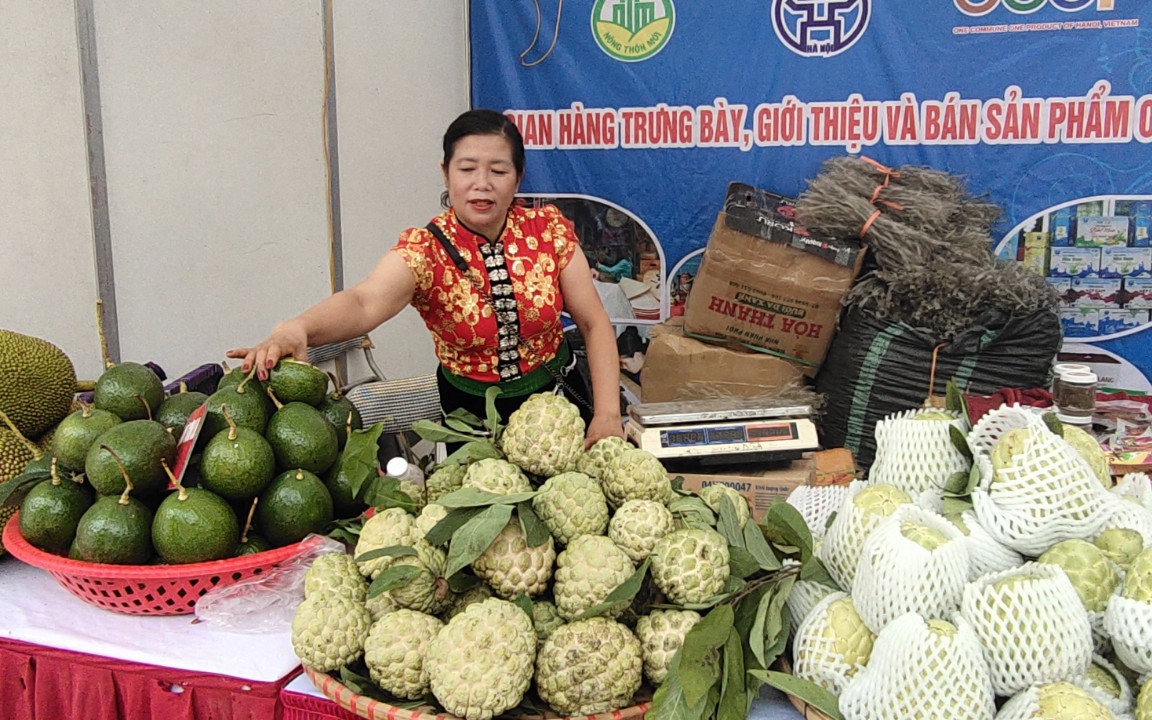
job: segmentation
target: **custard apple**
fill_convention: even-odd
[[[361,657],[371,623],[371,616],[365,604],[337,593],[317,593],[301,602],[296,609],[291,626],[291,640],[294,651],[304,665],[323,672],[329,672],[354,662]]]
[[[1064,423],[1063,428],[1063,437],[1087,462],[1096,478],[1104,488],[1109,488],[1113,485],[1111,472],[1107,456],[1094,436],[1083,429],[1074,425]]]
[[[389,508],[376,513],[365,522],[361,530],[354,554],[357,558],[370,551],[396,546],[412,547],[423,538],[423,534],[418,527],[413,516],[399,508]],[[357,561],[361,574],[373,580],[395,561],[394,557],[385,556],[363,561]]]
[[[666,535],[657,542],[651,554],[651,567],[653,579],[668,598],[677,603],[702,603],[723,590],[729,578],[730,572],[729,564],[730,556],[727,542],[724,537],[714,530],[697,528],[685,528]]]
[[[1127,572],[1136,556],[1140,554],[1144,548],[1143,536],[1137,531],[1129,528],[1115,527],[1103,530],[1091,541],[1096,546],[1123,571]]]
[[[581,535],[573,540],[557,558],[553,593],[558,612],[567,620],[573,620],[587,610],[605,600],[609,594],[630,577],[635,569],[631,560],[626,553],[605,536]],[[611,607],[602,614],[613,618],[618,616],[629,606],[626,601]]]
[[[545,544],[530,548],[517,517],[513,516],[484,552],[472,562],[472,568],[476,575],[485,581],[498,596],[509,600],[522,593],[534,597],[545,591],[552,574],[553,564],[556,558],[552,537],[548,536]]]
[[[1152,680],[1144,682],[1141,686],[1137,697],[1135,711],[1135,720],[1152,720]]]
[[[401,609],[385,616],[371,626],[364,648],[364,660],[372,680],[382,689],[398,697],[413,700],[422,698],[430,692],[429,679],[424,660],[428,647],[444,625],[442,621],[430,615],[406,609]]]
[[[585,425],[578,408],[563,396],[549,393],[538,393],[530,396],[509,418],[500,440],[501,448],[508,460],[529,472],[547,477],[573,470],[584,447]]]
[[[470,464],[462,481],[462,487],[471,487],[497,494],[506,495],[515,494],[532,491],[531,483],[518,466],[506,460],[491,458],[485,458]]]
[[[603,616],[569,623],[555,630],[541,646],[536,662],[536,683],[539,696],[561,715],[589,715],[608,712],[628,706],[642,681],[642,654],[640,642],[626,626]]]
[[[1120,583],[1120,577],[1115,565],[1098,547],[1084,540],[1072,539],[1059,542],[1040,555],[1037,562],[1054,564],[1062,568],[1072,583],[1086,610],[1090,612],[1103,612],[1113,592]]]
[[[638,448],[632,448],[622,452],[600,478],[606,499],[614,507],[619,507],[626,501],[632,499],[654,500],[665,504],[672,499],[672,489],[667,473],[660,460],[649,452]]]
[[[634,447],[624,439],[616,436],[610,436],[597,441],[577,459],[577,470],[597,480],[602,481],[606,475],[609,468],[623,452]]]
[[[1121,586],[1121,595],[1126,598],[1152,604],[1152,548],[1140,552],[1132,562]]]
[[[532,610],[532,618],[539,642],[543,642],[556,629],[565,624],[565,620],[560,616],[555,604],[547,600],[538,600],[533,603]]]
[[[494,596],[492,589],[485,583],[479,582],[470,588],[461,593],[454,595],[451,599],[451,603],[449,607],[441,616],[443,620],[447,621],[461,613],[469,606],[487,599]]]
[[[574,538],[582,534],[603,535],[607,529],[609,513],[607,503],[599,483],[587,475],[579,472],[567,472],[549,478],[540,488],[532,503],[535,511],[557,542],[565,546]]]
[[[405,494],[412,502],[417,513],[426,505],[426,497],[424,485],[409,480],[401,480],[399,484],[399,490]]]
[[[850,679],[868,664],[876,637],[857,612],[850,595],[835,591],[819,602],[800,625],[794,639],[795,673],[797,677],[813,682],[836,694],[841,693]]]
[[[636,634],[641,643],[644,665],[644,674],[655,687],[662,684],[666,678],[673,657],[681,647],[688,632],[701,618],[700,614],[691,610],[655,609],[648,615],[640,617],[636,624]]]
[[[427,501],[433,503],[437,502],[441,497],[461,488],[467,468],[464,464],[453,463],[439,466],[430,474],[426,477],[425,486]]]
[[[304,592],[306,598],[318,593],[329,592],[343,595],[359,603],[365,603],[367,596],[368,584],[362,576],[356,563],[351,556],[343,552],[333,552],[321,555],[314,560],[305,574],[304,581]]]
[[[415,556],[410,555],[395,557],[390,567],[411,566],[418,568],[419,572],[408,584],[387,591],[398,607],[405,608],[428,614],[434,614],[444,611],[450,604],[451,598],[447,582],[443,576],[447,560],[445,551],[432,545],[422,539],[414,544]]]
[[[449,511],[446,507],[437,503],[428,503],[421,511],[416,520],[416,524],[424,538],[441,520],[448,516]]]
[[[657,541],[674,530],[675,526],[673,515],[663,503],[651,500],[628,500],[621,505],[613,515],[608,528],[608,537],[630,557],[634,563],[639,563],[649,556]]]
[[[719,519],[721,509],[721,497],[728,497],[736,513],[740,528],[744,528],[747,523],[752,517],[747,499],[736,490],[728,486],[717,483],[703,487],[698,493],[699,497],[714,511]]]
[[[1085,690],[1067,681],[1057,681],[1042,684],[1038,684],[1010,698],[1002,707],[996,717],[1015,718],[1024,718],[1028,720],[1113,720],[1114,716],[1108,709]]]
[[[399,608],[389,592],[380,592],[373,596],[367,597],[365,604],[370,614],[373,623],[377,621],[386,614],[393,612]]]
[[[511,602],[493,598],[469,606],[461,613],[452,618],[430,643],[425,660],[432,693],[447,712],[469,720],[487,720],[518,705],[531,684],[537,643],[536,633],[529,615]]]

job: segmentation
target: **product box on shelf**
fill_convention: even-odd
[[[1130,308],[1118,309],[1101,309],[1099,315],[1099,334],[1106,335],[1118,333],[1136,329],[1148,323],[1150,310],[1146,309],[1134,309]]]
[[[864,258],[864,248],[858,242],[815,237],[795,223],[789,199],[739,183],[730,184],[724,211],[718,214],[685,308],[685,334],[702,339],[726,339],[801,363],[809,376],[816,373],[832,339],[842,299],[854,282]]]
[[[1071,278],[1071,293],[1073,297],[1072,304],[1078,307],[1118,308],[1121,304],[1121,294],[1122,284],[1119,278],[1114,279],[1095,277]]]
[[[1075,228],[1076,218],[1074,207],[1065,207],[1053,212],[1049,220],[1051,237],[1050,244],[1054,247],[1066,247],[1072,245]]]
[[[792,383],[803,384],[803,369],[795,363],[773,355],[701,341],[684,335],[682,318],[672,318],[668,322],[653,327],[641,374],[641,397],[645,403],[674,401],[758,397]]]
[[[1092,337],[1099,335],[1099,308],[1091,308],[1080,307],[1076,308],[1061,309],[1059,313],[1065,338]]]
[[[1056,293],[1061,307],[1071,307],[1073,299],[1071,292],[1071,278],[1058,278],[1048,277],[1046,280]]]
[[[1135,277],[1148,277],[1152,272],[1152,247],[1140,248],[1135,248],[1123,246],[1101,248],[1101,259],[1099,271],[1100,276],[1110,278]]]
[[[1130,244],[1134,247],[1149,247],[1152,242],[1152,200],[1133,201],[1129,206]]]
[[[1100,248],[1060,247],[1053,247],[1050,251],[1050,277],[1082,277],[1097,274],[1100,264]]]
[[[1141,308],[1143,309],[1152,308],[1152,278],[1125,278],[1123,282],[1125,303],[1124,301],[1124,307],[1129,308]]]
[[[1094,217],[1078,217],[1075,242],[1075,246],[1081,247],[1127,246],[1128,241],[1129,222],[1127,217],[1115,216],[1098,216]]]

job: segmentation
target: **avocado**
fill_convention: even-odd
[[[178,487],[176,491],[169,493],[156,511],[151,528],[152,543],[158,555],[165,563],[180,564],[218,560],[232,555],[239,541],[240,533],[239,521],[227,502],[217,494],[202,488],[188,488]]]
[[[66,354],[58,347],[43,339],[0,328],[0,411],[6,413],[23,436],[36,439],[69,413],[77,382],[74,366]]]
[[[267,383],[256,378],[255,369],[246,374],[238,368],[228,370],[218,383],[216,391],[237,387],[247,379],[247,386],[262,397],[266,411],[266,417],[270,417],[275,412],[275,407],[267,393]]]
[[[137,363],[125,362],[109,368],[97,379],[93,395],[93,403],[96,408],[109,411],[119,416],[123,420],[151,419],[164,399],[164,391],[161,379],[150,368]]]
[[[222,411],[230,427],[218,433],[209,441],[202,454],[200,471],[202,487],[216,493],[229,500],[243,500],[255,497],[269,484],[275,474],[276,462],[272,447],[262,435],[248,428],[239,427],[232,421],[225,405]]]
[[[32,545],[42,550],[60,555],[66,555],[74,539],[80,519],[93,502],[93,495],[89,487],[70,479],[61,479],[54,464],[52,468],[53,478],[41,482],[32,488],[20,506],[19,525],[21,535]]]
[[[322,414],[333,424],[337,431],[339,448],[343,449],[346,443],[349,431],[362,429],[362,419],[358,410],[352,402],[340,392],[338,387],[334,392],[326,397],[318,406]]]
[[[181,383],[180,392],[171,395],[164,400],[156,411],[154,419],[170,431],[177,440],[182,436],[185,426],[190,415],[208,400],[208,394],[194,391],[188,391],[185,385]]]
[[[301,402],[311,406],[318,406],[325,398],[329,381],[328,375],[316,366],[289,357],[280,359],[269,372],[268,386],[282,403]]]
[[[147,563],[153,554],[151,539],[152,512],[141,502],[129,496],[127,491],[119,497],[110,495],[100,497],[84,512],[77,525],[75,537],[68,557],[89,562],[129,565],[141,565]]]
[[[260,533],[274,548],[298,542],[311,533],[322,533],[328,523],[334,519],[332,499],[323,482],[314,474],[302,469],[293,469],[285,472],[276,477],[260,497],[255,514],[255,525]]]
[[[335,427],[318,409],[302,402],[290,402],[280,406],[268,423],[265,435],[274,452],[280,470],[300,468],[313,473],[322,473],[332,466],[339,451],[339,445]],[[278,403],[278,398],[273,393],[273,397]]]
[[[118,495],[126,489],[123,477],[125,470],[138,496],[158,496],[168,487],[168,478],[163,465],[174,465],[176,453],[176,441],[160,423],[152,420],[133,420],[112,426],[98,437],[87,453],[84,466],[87,479],[99,495]]]
[[[254,534],[250,534],[239,543],[234,554],[236,557],[251,555],[266,551],[272,549],[271,545],[261,537],[253,533]]]
[[[93,442],[105,431],[122,422],[119,416],[106,410],[95,409],[90,405],[84,405],[81,410],[72,413],[62,420],[56,431],[52,449],[62,467],[71,470],[80,471],[84,469],[86,456]]]
[[[351,479],[342,462],[343,452],[341,452],[323,480],[332,498],[335,517],[341,519],[357,517],[368,507],[366,503],[358,499],[353,491]]]
[[[269,416],[265,403],[266,398],[262,396],[258,384],[243,382],[239,385],[218,390],[208,397],[206,413],[198,444],[201,448],[220,432],[228,429],[229,424],[224,416],[222,408],[227,407],[230,416],[237,426],[249,428],[259,434],[264,434]]]

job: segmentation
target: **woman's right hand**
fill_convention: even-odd
[[[308,335],[301,320],[294,318],[277,324],[270,335],[254,347],[229,349],[225,355],[230,358],[243,358],[241,371],[248,374],[254,366],[257,371],[257,379],[266,380],[270,369],[283,357],[292,357],[301,361],[307,361]]]

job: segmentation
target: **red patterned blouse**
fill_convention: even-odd
[[[554,357],[562,341],[560,275],[579,245],[572,223],[555,207],[526,208],[512,205],[502,236],[493,244],[461,225],[451,208],[432,220],[454,245],[489,298],[480,294],[470,279],[465,278],[431,232],[425,228],[406,229],[393,250],[399,253],[413,274],[416,285],[412,301],[432,335],[437,356],[448,372],[479,381],[492,383],[516,379]],[[523,353],[516,340],[517,331],[529,348]],[[503,312],[503,330],[496,315]]]

